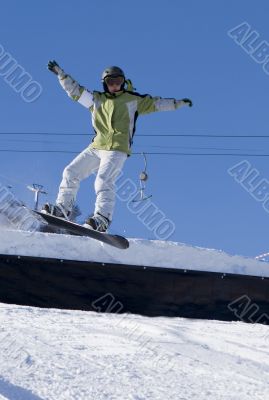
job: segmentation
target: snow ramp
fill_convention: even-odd
[[[182,243],[130,239],[130,248],[126,250],[119,250],[89,238],[53,233],[29,232],[5,228],[0,231],[0,302],[49,308],[72,309],[119,313],[131,313],[149,316],[161,316],[233,320],[269,324],[269,264],[258,260],[227,254],[221,251],[190,246]]]

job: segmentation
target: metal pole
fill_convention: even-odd
[[[35,193],[35,197],[34,202],[35,200],[34,210],[38,210],[39,200],[39,196],[40,194],[44,194],[47,195],[47,191],[46,193],[43,189],[43,185],[38,184],[34,183],[33,184],[32,186],[27,186],[27,188]]]

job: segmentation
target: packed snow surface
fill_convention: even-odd
[[[23,231],[11,230],[5,229],[0,230],[0,254],[16,255],[87,261],[92,261],[106,263],[127,264],[142,266],[153,266],[157,267],[187,269],[202,271],[208,271],[269,277],[269,263],[262,262],[254,259],[233,255],[233,256],[219,250],[207,249],[174,242],[153,240],[130,239],[130,248],[126,250],[120,250],[101,243],[91,238],[83,237],[35,232],[31,233]]]
[[[248,324],[241,322],[224,322],[161,317],[153,318],[124,314],[101,314],[89,312],[35,308],[0,304],[0,336],[1,356],[0,369],[0,399],[25,400],[164,400],[264,400],[269,398],[269,327],[258,324]]]

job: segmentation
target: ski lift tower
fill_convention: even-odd
[[[40,194],[44,194],[47,195],[47,191],[46,193],[43,189],[43,185],[38,184],[34,183],[33,184],[32,186],[27,186],[27,188],[35,193],[35,200],[34,198],[35,203],[34,210],[38,210],[39,200],[39,196]]]

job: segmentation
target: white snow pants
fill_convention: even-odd
[[[115,204],[115,182],[123,167],[124,163],[127,158],[127,154],[119,151],[109,150],[111,151],[94,149],[88,147],[83,151],[64,169],[63,178],[60,184],[58,196],[55,204],[61,203],[66,210],[71,210],[74,204],[78,190],[80,185],[80,181],[88,177],[93,173],[97,173],[95,181],[95,185],[96,200],[94,213],[100,213],[111,221]]]

